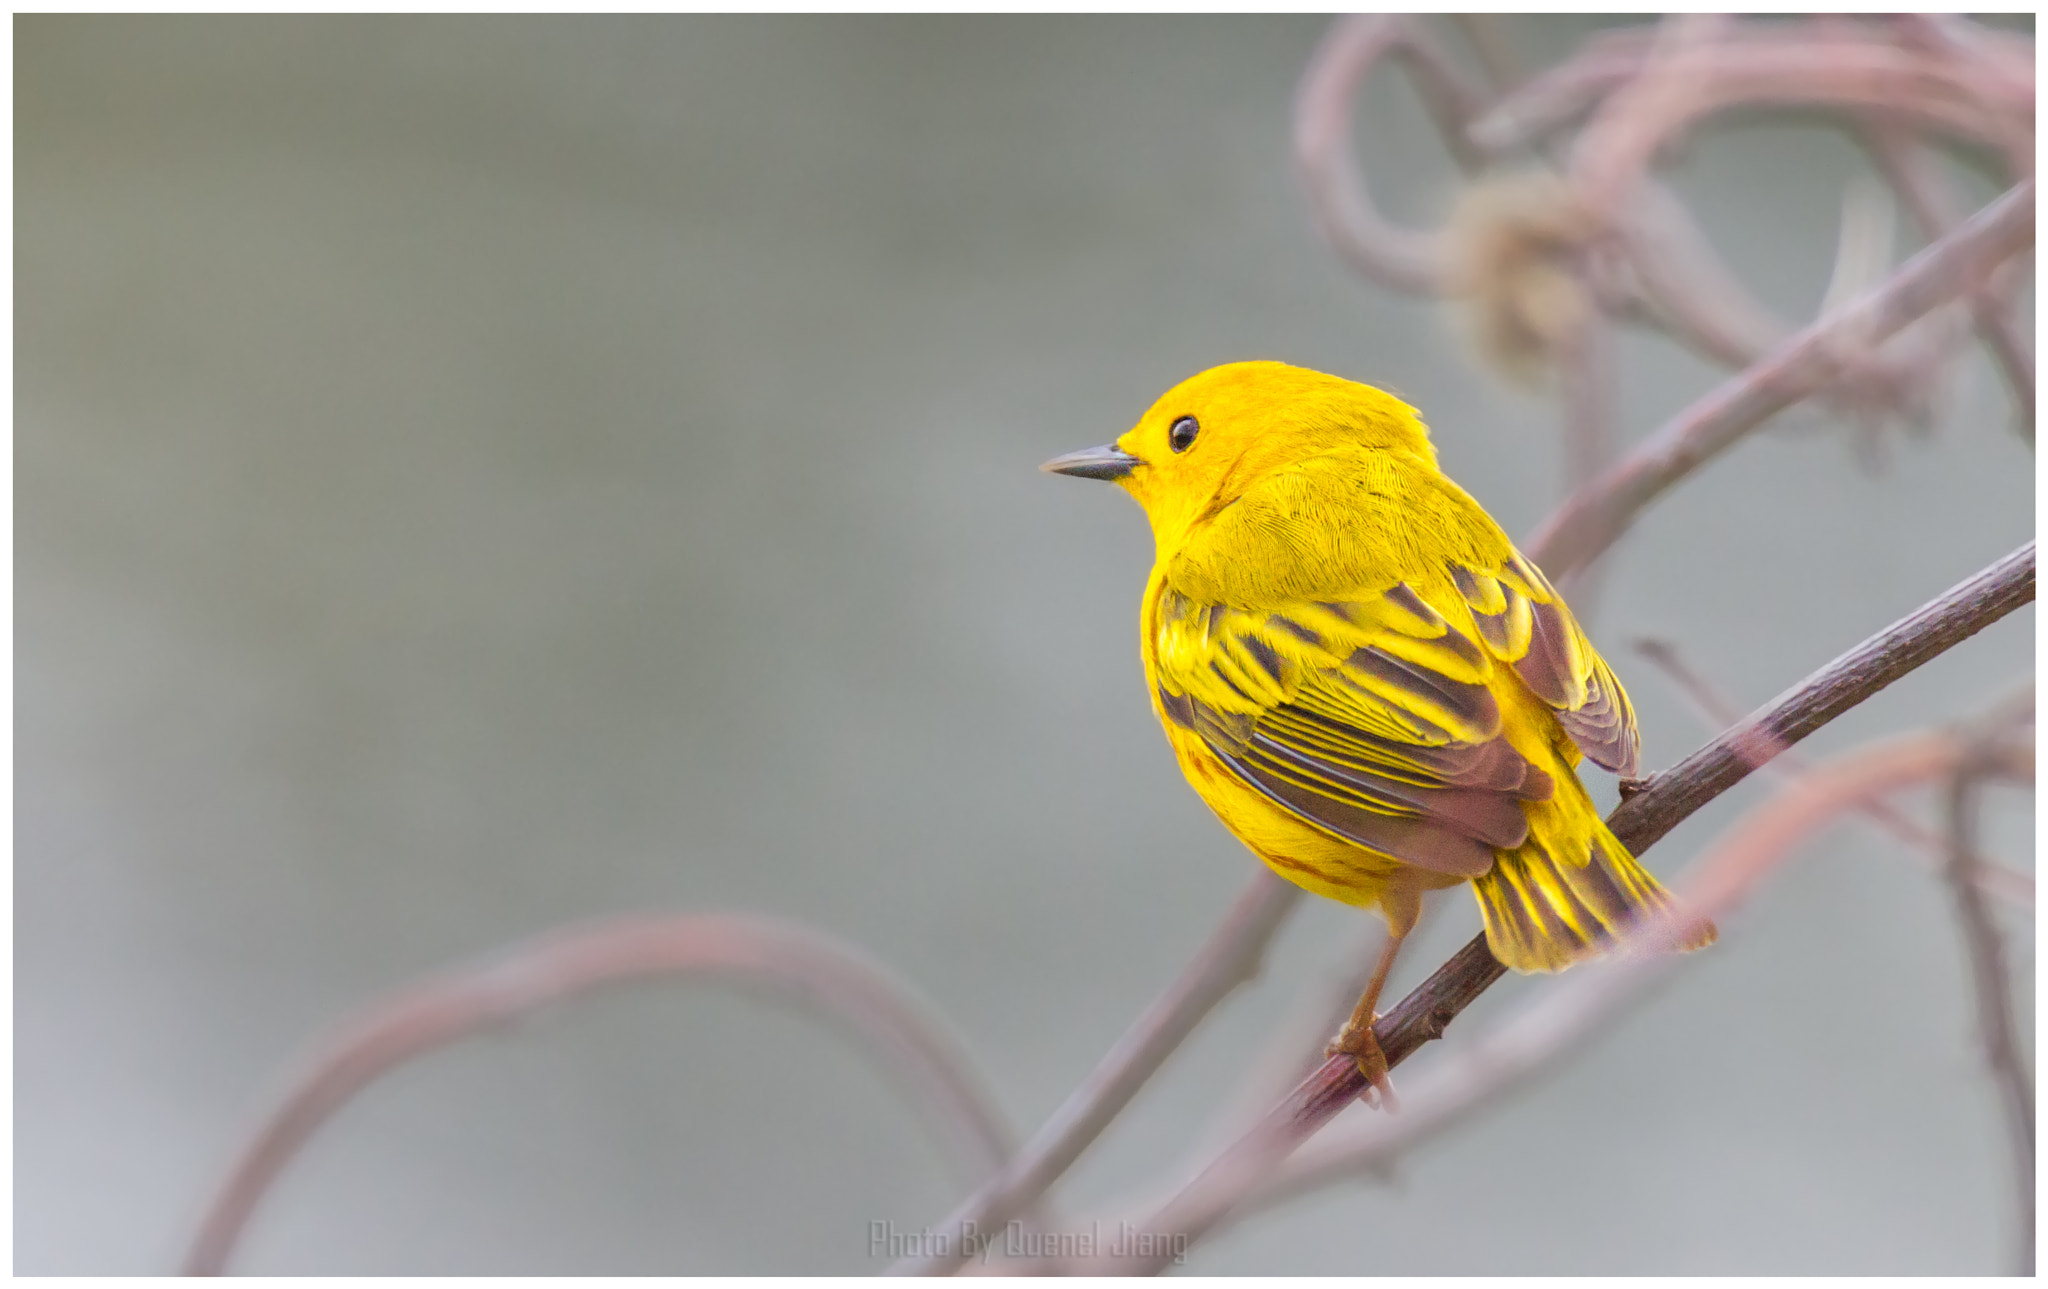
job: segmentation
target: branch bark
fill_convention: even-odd
[[[1741,721],[1741,712],[1686,663],[1674,645],[1664,640],[1642,639],[1636,641],[1637,652],[1665,672],[1710,731],[1727,728]],[[1937,872],[1945,869],[1950,859],[1949,842],[1883,801],[1870,801],[1862,809],[1862,814],[1926,859]],[[2033,911],[2036,884],[2032,875],[1980,857],[1973,867],[1972,879],[1977,888],[1987,895]],[[1809,768],[1797,753],[1785,749],[1768,764],[1758,767],[1766,777],[1790,781]]]

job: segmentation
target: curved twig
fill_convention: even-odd
[[[1351,16],[1337,21],[1318,47],[1300,85],[1296,102],[1294,137],[1295,157],[1317,225],[1338,253],[1362,273],[1400,289],[1420,293],[1438,293],[1444,280],[1443,254],[1438,236],[1402,228],[1385,219],[1373,203],[1355,158],[1351,129],[1353,100],[1366,75],[1405,39],[1405,19],[1394,15]]]
[[[1996,134],[1990,141],[2001,151],[2010,178],[2031,175],[2035,170],[2034,117],[2033,105],[2036,93],[2035,46],[2031,38],[1999,33],[1950,15],[1902,13],[1891,20],[1910,45],[1945,62],[1963,88],[1987,108]],[[2019,102],[2026,104],[2023,112],[2000,110],[2006,105]]]
[[[1991,108],[1982,97],[2000,86],[1975,82],[1948,60],[1933,60],[1885,43],[1832,40],[1821,46],[1781,45],[1771,41],[1714,41],[1689,48],[1683,53],[1684,84],[1673,91],[1631,96],[1625,113],[1620,93],[1589,126],[1576,145],[1573,167],[1591,200],[1606,209],[1621,204],[1637,177],[1647,172],[1657,149],[1708,115],[1745,107],[1816,107],[1876,110],[1964,139],[2003,144],[2005,117],[2032,113],[2032,91]]]
[[[184,1262],[184,1274],[217,1274],[223,1269],[255,1206],[308,1138],[356,1094],[387,1072],[421,1054],[607,985],[674,975],[728,977],[765,985],[847,1027],[916,1093],[912,1098],[966,1178],[979,1179],[1009,1156],[1012,1138],[991,1097],[943,1020],[904,983],[860,950],[805,927],[761,917],[715,914],[625,917],[563,930],[514,949],[492,962],[402,989],[337,1028],[250,1140],[216,1193]]]
[[[1886,32],[1856,31],[1815,49],[1803,24],[1730,24],[1700,60],[1701,85],[1688,101],[1672,103],[1631,127],[1633,137],[1612,158],[1619,167],[1638,171],[1646,154],[1699,116],[1746,105],[1831,108],[1867,106],[1890,113],[1911,113],[1939,128],[2011,153],[2008,122],[2025,129],[2033,118],[2033,42],[1973,30],[1967,55],[1902,46]],[[1652,54],[1655,33],[1623,32],[1599,37],[1572,59],[1531,78],[1468,128],[1473,144],[1492,156],[1527,147],[1584,119],[1602,99],[1638,77]]]

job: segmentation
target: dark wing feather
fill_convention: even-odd
[[[1555,712],[1560,725],[1588,758],[1607,769],[1627,776],[1636,773],[1639,745],[1634,712],[1624,689],[1540,570],[1518,554],[1512,554],[1500,568],[1491,571],[1453,567],[1453,580],[1464,598],[1479,637],[1496,658],[1511,665],[1527,686]]]
[[[1402,584],[1380,595],[1339,602],[1299,603],[1272,612],[1196,605],[1167,590],[1155,624],[1160,708],[1168,719],[1197,733],[1217,758],[1247,784],[1290,812],[1331,833],[1405,862],[1456,876],[1474,877],[1490,869],[1496,849],[1510,849],[1525,841],[1529,829],[1519,802],[1546,799],[1554,787],[1548,775],[1528,763],[1503,737],[1500,709],[1489,687],[1494,659],[1412,589]]]

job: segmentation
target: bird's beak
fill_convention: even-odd
[[[1102,480],[1117,480],[1127,475],[1142,461],[1137,457],[1111,444],[1067,453],[1044,463],[1039,469],[1046,472]]]

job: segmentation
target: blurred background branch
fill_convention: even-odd
[[[1246,886],[1210,940],[1171,987],[1144,1012],[1094,1070],[1020,1150],[1004,1162],[939,1228],[928,1255],[898,1261],[889,1274],[949,1274],[967,1261],[974,1253],[974,1233],[997,1230],[1036,1201],[1082,1154],[1222,999],[1256,975],[1270,942],[1299,900],[1302,890],[1261,869]]]
[[[1584,486],[1526,542],[1529,553],[1543,568],[1569,572],[1612,543],[1650,501],[1764,422],[1840,376],[1840,350],[1879,342],[1952,300],[1975,290],[1999,264],[2033,245],[2034,189],[2030,179],[2013,189],[1967,223],[1902,267],[1882,288],[1821,319],[1740,375],[1733,377],[1639,444],[1622,463]]]
[[[2031,788],[2035,778],[2035,691],[2031,681],[2020,695],[1957,730],[1954,736],[1962,745],[1946,793],[1946,811],[1951,851],[1946,872],[1968,955],[1982,1049],[2007,1119],[2007,1137],[2013,1155],[2015,1214],[2013,1269],[2020,1276],[2034,1275],[2036,1242],[2034,1081],[2018,1037],[2004,942],[1982,894],[1984,864],[1977,854],[1977,798],[1983,784],[1997,779]]]
[[[441,1047],[603,987],[667,978],[711,978],[764,989],[844,1028],[896,1079],[966,1181],[1000,1166],[1014,1150],[1013,1134],[951,1027],[906,983],[863,951],[799,924],[734,914],[639,915],[557,931],[528,945],[509,948],[488,964],[410,986],[337,1028],[254,1133],[217,1191],[182,1266],[185,1274],[211,1275],[223,1272],[246,1223],[267,1190],[312,1134],[364,1088],[400,1065]]]

